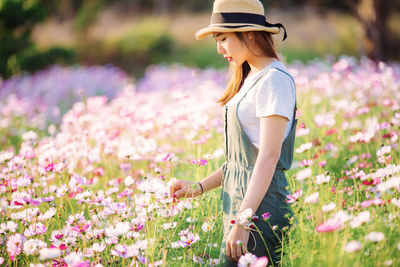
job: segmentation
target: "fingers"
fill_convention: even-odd
[[[226,244],[226,256],[230,259],[228,260],[233,261],[231,253],[231,244],[232,243],[228,242]]]
[[[183,189],[176,191],[173,195],[174,198],[178,199],[182,197],[185,197],[186,195],[187,190],[188,189],[184,188]]]
[[[235,242],[236,243],[231,242],[227,242],[226,247],[226,255],[229,259],[230,261],[234,262],[238,262],[239,258],[246,253],[246,250],[244,246],[241,242]],[[239,243],[241,244],[239,245],[238,243]]]
[[[170,189],[169,187],[170,192],[170,196],[173,196],[174,193],[179,190],[182,189],[182,181],[178,180],[171,184]]]

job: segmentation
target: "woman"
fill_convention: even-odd
[[[248,252],[261,256],[267,256],[271,265],[276,265],[280,258],[279,247],[285,230],[290,224],[289,217],[292,213],[285,199],[291,193],[287,190],[288,184],[283,171],[289,169],[292,161],[296,122],[295,118],[296,108],[296,91],[294,81],[282,63],[278,61],[271,34],[279,33],[282,24],[271,24],[265,21],[263,5],[257,0],[215,0],[210,25],[197,32],[196,37],[200,39],[210,34],[216,39],[218,52],[231,63],[232,76],[222,97],[218,102],[224,106],[225,140],[226,161],[218,170],[200,182],[178,180],[171,186],[170,191],[174,198],[194,197],[222,185],[222,193],[224,236],[222,242],[220,259],[224,266],[235,266],[240,256]],[[244,223],[239,219],[245,214],[257,215],[259,219],[253,222],[256,227],[249,228],[250,224]]]

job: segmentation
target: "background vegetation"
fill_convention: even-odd
[[[0,51],[1,59],[0,70],[1,76],[5,77],[25,71],[33,72],[53,63],[94,65],[111,63],[138,77],[142,76],[146,67],[150,64],[179,62],[186,65],[204,68],[209,66],[217,68],[226,67],[226,62],[215,54],[215,45],[212,40],[196,41],[193,34],[200,28],[208,25],[213,1],[145,0],[62,0],[58,1],[42,0],[0,0]],[[299,1],[286,0],[282,1],[262,1],[265,7],[268,20],[272,22],[282,22],[288,30],[289,38],[283,44],[279,35],[276,40],[282,59],[288,62],[296,60],[306,61],[329,54],[335,57],[344,54],[358,57],[367,56],[372,59],[385,61],[396,60],[400,57],[398,48],[400,37],[400,1],[378,0],[303,0]]]

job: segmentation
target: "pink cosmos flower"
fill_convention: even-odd
[[[312,165],[313,164],[313,160],[311,159],[303,159],[302,161],[297,164],[301,167],[307,167]]]
[[[32,236],[42,234],[46,232],[47,231],[47,227],[41,223],[39,222],[40,223],[35,223],[30,225],[28,229],[25,229],[24,234],[24,235],[28,237],[28,236]]]
[[[330,219],[317,226],[316,229],[317,232],[331,232],[336,230],[342,228],[343,224],[339,221],[341,220]]]
[[[99,167],[93,170],[93,174],[97,176],[103,176],[105,172],[105,171],[103,167]]]
[[[128,253],[127,246],[123,244],[118,244],[113,248],[115,249],[111,249],[111,254],[115,256],[124,258],[128,258]]]
[[[31,159],[35,158],[36,155],[34,150],[33,150],[31,146],[27,145],[23,145],[21,148],[20,155],[21,156],[28,160]]]
[[[267,266],[268,262],[268,258],[266,256],[258,258],[257,257],[256,255],[250,253],[246,253],[240,257],[238,263],[238,267],[263,267]]]
[[[117,198],[119,199],[124,197],[127,196],[133,195],[133,190],[130,188],[125,189],[123,192],[117,194]]]
[[[102,212],[102,213],[106,215],[119,214],[126,212],[127,210],[126,204],[122,202],[122,203],[117,202],[115,203],[111,203],[107,208],[106,206]]]
[[[324,161],[320,161],[318,164],[319,167],[325,167],[326,165],[326,160],[322,160]]]
[[[26,239],[25,236],[22,235],[18,233],[8,237],[6,244],[7,250],[7,254],[8,252],[11,261],[14,261],[15,257],[19,255],[21,252],[23,247],[23,243],[24,243]]]
[[[72,228],[73,231],[80,233],[84,232],[88,229],[89,229],[91,225],[89,224],[76,224],[78,225],[74,225]]]
[[[301,197],[303,192],[302,188],[300,188],[300,189],[291,195],[288,195],[287,198],[287,203],[292,203],[296,201]]]

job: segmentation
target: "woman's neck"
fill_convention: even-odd
[[[276,60],[275,58],[271,57],[256,57],[256,56],[252,58],[247,60],[251,70],[250,71],[248,75],[249,76],[263,69],[269,65],[274,61]]]

